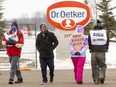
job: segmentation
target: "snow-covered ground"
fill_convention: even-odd
[[[23,46],[20,65],[22,67],[27,66],[33,68],[35,68],[36,59],[37,61],[37,65],[38,69],[40,69],[39,64],[39,58],[38,55],[39,56],[38,51],[36,56],[35,41],[35,36],[31,37],[25,37],[25,45]],[[116,43],[112,42],[110,42],[109,50],[110,51],[106,53],[106,59],[107,67],[110,68],[116,68],[116,53],[115,55],[116,51],[115,53],[116,47]],[[72,69],[73,67],[72,62],[69,56],[69,59],[64,60],[56,59],[55,57],[55,68],[58,69]],[[4,62],[4,61],[0,63],[0,69],[8,69],[10,68],[10,64],[9,64],[7,56],[5,51],[0,51],[0,57],[7,58],[7,60],[6,60],[7,62]],[[87,50],[87,56],[85,66],[85,68],[91,68],[91,53],[90,55],[89,50]],[[36,58],[37,57],[37,60]]]
[[[107,68],[116,68],[116,50],[115,52],[116,48],[116,43],[112,42],[110,42],[109,50],[106,54],[106,60]],[[72,63],[70,59],[64,60],[66,61],[56,59],[55,64],[56,64],[56,68],[61,69],[72,69],[73,67]],[[86,59],[85,68],[88,69],[89,68],[90,70],[91,66],[91,53],[90,55],[89,50],[87,50],[86,55],[87,55]]]

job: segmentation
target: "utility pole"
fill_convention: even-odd
[[[35,61],[35,65],[36,69],[38,68],[38,64],[37,57],[37,50],[35,46],[35,59],[36,57]],[[35,44],[36,42],[37,31],[36,20],[36,14],[35,16]]]
[[[97,14],[98,16],[97,11],[97,0],[95,0],[95,4],[96,12],[96,21],[97,19]]]

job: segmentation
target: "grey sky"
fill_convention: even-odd
[[[26,16],[23,14],[27,14],[29,18],[30,17],[34,16],[34,13],[39,11],[45,13],[48,7],[52,4],[59,1],[67,1],[65,0],[5,0],[3,4],[4,8],[5,8],[3,17],[6,19],[18,18],[22,16]],[[112,0],[111,6],[115,6],[115,2],[116,0]],[[75,1],[81,1],[81,2],[84,0],[72,0]],[[114,10],[113,13],[116,14],[116,10]]]

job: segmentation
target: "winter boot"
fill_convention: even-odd
[[[53,76],[50,77],[50,81],[52,84],[53,80]]]
[[[16,83],[23,83],[23,79],[21,78],[20,78],[16,81],[14,82]]]
[[[13,81],[13,79],[9,79],[9,83],[8,81],[9,84],[13,84],[14,79]]]

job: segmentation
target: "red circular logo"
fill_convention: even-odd
[[[73,30],[74,30],[78,24],[79,25],[85,26],[90,21],[91,17],[91,13],[89,7],[85,4],[80,2],[74,1],[61,1],[63,2],[58,2],[54,4],[52,4],[52,5],[48,7],[46,15],[47,17],[48,22],[52,25],[58,29],[63,30],[68,30],[66,31]]]

